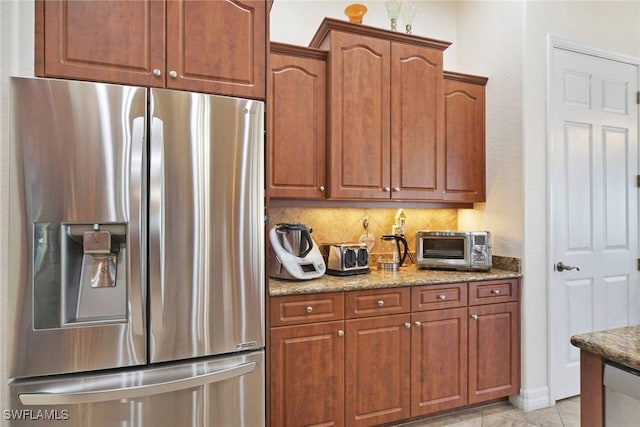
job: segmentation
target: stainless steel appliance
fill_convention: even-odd
[[[11,84],[12,115],[11,148],[10,260],[8,372],[11,378],[11,426],[42,425],[42,416],[56,419],[59,426],[264,426],[264,341],[263,102],[168,90],[58,80],[13,78]]]
[[[369,263],[369,251],[366,243],[328,243],[320,246],[320,250],[327,266],[327,275],[344,276],[359,274],[364,274],[370,272]]]
[[[312,230],[304,224],[292,224],[280,223],[270,229],[269,238],[271,244],[270,265],[270,277],[289,280],[307,280],[320,277],[325,273],[326,265],[317,245],[311,237]]]
[[[603,382],[604,390],[604,426],[632,426],[637,425],[640,418],[640,371],[627,366],[608,361],[604,366]]]
[[[409,253],[408,244],[405,238],[400,235],[384,235],[380,238],[381,242],[381,246],[380,250],[382,253],[378,260],[378,268],[382,270],[393,271],[397,271],[403,264]]]
[[[492,254],[491,233],[487,231],[417,231],[416,236],[416,265],[421,268],[478,271],[489,270],[492,266]]]

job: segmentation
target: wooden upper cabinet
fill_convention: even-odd
[[[264,0],[220,1],[200,0],[167,1],[167,87],[171,88],[244,97],[265,99],[266,89],[265,80],[266,62],[266,4]]]
[[[389,199],[390,181],[390,41],[335,31],[331,36],[330,59],[330,82],[331,92],[329,113],[330,117],[329,175],[330,179],[329,194],[330,198],[379,199]]]
[[[329,195],[331,199],[404,200],[440,200],[443,188],[441,167],[443,152],[442,52],[450,43],[325,18],[311,43],[311,47],[320,47],[329,51],[329,63],[328,80],[330,96],[329,101]]]
[[[271,198],[316,199],[325,199],[326,192],[326,52],[317,50],[276,43],[272,43],[270,58],[270,95],[268,99],[267,117],[268,123],[267,129],[269,133],[267,193]]]
[[[426,47],[397,43],[392,44],[391,100],[392,154],[392,198],[407,199],[441,199],[444,184],[443,179],[444,169],[443,160],[444,125],[443,106],[442,51]]]
[[[159,0],[111,1],[59,0],[61,1],[36,1],[36,72],[38,76],[65,78],[154,87],[164,87],[261,99],[265,99],[266,59],[266,1],[215,1]]]
[[[477,202],[486,201],[485,180],[486,169],[485,164],[485,88],[488,78],[457,73],[445,72],[444,77],[445,121],[445,162],[446,168],[444,190],[444,199],[448,201]]]
[[[163,78],[154,76],[153,69],[164,70],[165,64],[165,48],[164,25],[166,14],[165,2],[161,1],[36,1],[36,75],[48,77],[66,78],[159,87],[165,86]]]

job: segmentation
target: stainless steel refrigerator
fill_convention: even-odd
[[[259,101],[168,90],[35,78],[12,78],[11,89],[9,332],[8,372],[11,378],[11,407],[3,415],[14,426],[260,426],[265,424],[264,311],[264,104]]]

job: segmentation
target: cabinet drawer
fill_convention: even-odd
[[[504,302],[517,301],[518,299],[518,285],[519,281],[516,279],[508,279],[502,280],[476,282],[469,282],[469,306]]]
[[[467,306],[467,283],[452,283],[454,284],[432,285],[428,285],[412,288],[411,307],[412,311],[421,311],[448,308]]]
[[[410,288],[405,287],[401,288],[391,288],[387,289],[347,292],[346,297],[346,318],[354,318],[392,314],[409,312],[410,308]]]
[[[344,293],[329,293],[323,294],[301,295],[274,297],[270,298],[270,326],[278,326],[337,320],[342,320],[344,317]]]

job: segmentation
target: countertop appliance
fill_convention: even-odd
[[[320,277],[325,273],[326,265],[317,245],[311,237],[312,230],[304,224],[294,224],[280,223],[270,229],[269,238],[271,244],[270,265],[270,277],[289,280],[307,280]]]
[[[320,246],[320,250],[327,266],[327,274],[337,276],[346,276],[358,274],[364,274],[370,272],[369,263],[369,252],[367,244],[363,243],[328,243]]]
[[[382,270],[391,271],[397,271],[403,264],[409,253],[407,240],[403,236],[393,234],[395,235],[384,235],[380,238],[381,242],[381,246],[380,250],[382,254],[378,260],[378,268]]]
[[[264,165],[264,104],[258,101],[168,90],[48,79],[11,79],[11,166],[10,242],[8,353],[12,414],[11,426],[42,426],[42,414],[58,426],[260,426],[265,424],[264,317]]]
[[[416,236],[416,263],[419,268],[476,271],[490,270],[492,266],[492,254],[491,233],[487,231],[417,231]]]
[[[606,362],[604,366],[603,384],[604,388],[604,426],[632,426],[637,425],[640,418],[640,371],[629,367],[611,362]]]

